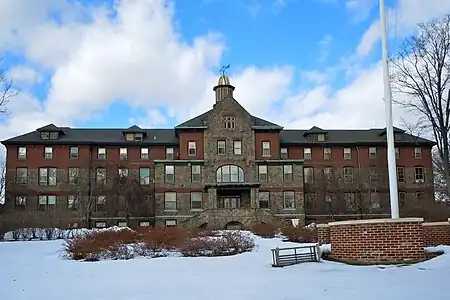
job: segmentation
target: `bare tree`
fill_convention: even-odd
[[[392,61],[392,83],[394,91],[399,92],[400,96],[394,100],[415,115],[422,127],[431,132],[437,144],[437,156],[440,161],[442,172],[442,179],[445,184],[446,196],[450,195],[450,150],[449,146],[450,120],[450,15],[446,15],[444,18],[427,23],[419,24],[419,36],[411,36],[405,40],[398,54]]]
[[[1,208],[5,202],[6,188],[6,162],[5,160],[0,158],[0,214],[1,212]]]
[[[6,70],[4,69],[0,69],[0,115],[5,114],[7,111],[7,105],[12,97],[18,94],[19,91],[13,87],[13,81],[8,79],[6,76]],[[1,57],[0,59],[0,63],[2,61]]]

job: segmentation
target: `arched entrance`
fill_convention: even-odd
[[[244,229],[244,225],[241,223],[237,221],[232,221],[230,222],[225,225],[225,229],[228,230],[240,230]]]

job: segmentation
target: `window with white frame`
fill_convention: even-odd
[[[414,150],[414,158],[417,159],[422,159],[422,148],[416,147]]]
[[[377,148],[375,147],[369,147],[369,158],[374,159],[377,157]]]
[[[233,149],[234,155],[241,155],[242,153],[242,141],[240,140],[237,140],[233,141]]]
[[[331,160],[332,158],[332,148],[324,148],[323,150],[323,154],[324,160]]]
[[[126,179],[128,177],[129,171],[127,168],[118,168],[118,172],[119,178]]]
[[[400,183],[404,183],[405,181],[405,168],[403,167],[397,167],[397,181]]]
[[[44,150],[44,159],[52,159],[53,157],[53,148],[51,147],[45,147]]]
[[[351,160],[352,158],[352,153],[351,148],[344,148],[344,160]]]
[[[225,165],[223,166],[218,168],[216,172],[216,178],[217,182],[229,183],[236,182],[244,182],[245,180],[244,175],[244,171],[241,167],[234,165]]]
[[[150,226],[150,222],[148,221],[140,221],[139,223],[139,227],[148,227]]]
[[[235,117],[233,116],[224,116],[223,119],[223,124],[225,129],[234,129],[235,127]]]
[[[164,197],[164,210],[170,211],[174,211],[177,210],[177,196],[176,192],[165,192]]]
[[[312,158],[312,153],[311,148],[304,148],[304,160],[311,160]]]
[[[323,170],[324,178],[326,182],[331,182],[333,180],[333,176],[334,170],[332,167],[325,167]]]
[[[344,197],[347,210],[352,211],[356,210],[355,193],[351,192],[346,192],[345,194],[344,192]]]
[[[165,159],[168,160],[173,160],[174,158],[174,149],[170,147],[168,147],[167,149],[166,147]]]
[[[78,211],[79,205],[79,197],[76,195],[69,195],[67,198],[67,207],[69,211]]]
[[[266,165],[258,165],[258,178],[259,182],[267,182],[268,178],[268,166]]]
[[[354,171],[353,167],[344,167],[343,170],[344,183],[346,184],[350,184],[353,183]]]
[[[259,191],[258,196],[258,198],[259,208],[264,209],[269,209],[270,207],[270,192],[266,191]]]
[[[191,206],[191,210],[202,210],[202,199],[203,195],[202,192],[191,192],[190,194]]]
[[[288,159],[288,149],[286,148],[281,148],[280,151],[280,155],[281,159]]]
[[[201,182],[201,165],[191,165],[191,182]]]
[[[165,227],[177,227],[177,220],[165,220]]]
[[[23,167],[19,167],[21,168],[16,168],[16,184],[19,185],[26,185],[28,180],[28,169]]]
[[[97,168],[96,171],[96,183],[99,184],[106,184],[106,168]]]
[[[188,155],[191,156],[195,156],[196,154],[196,141],[189,141],[188,144]]]
[[[38,211],[53,211],[55,208],[57,199],[55,195],[40,195],[38,198]]]
[[[95,227],[98,228],[106,228],[106,222],[102,221],[97,221],[99,222],[95,222]]]
[[[25,196],[16,196],[15,199],[15,210],[18,211],[25,211],[26,209],[27,197]]]
[[[18,147],[18,159],[26,159],[27,157],[27,147]]]
[[[293,179],[293,165],[283,165],[283,181],[292,181]]]
[[[104,211],[106,207],[106,196],[102,195],[96,197],[96,211]]]
[[[226,141],[224,140],[221,140],[217,141],[217,154],[221,155],[225,155],[226,153]]]
[[[72,146],[71,148],[70,146],[70,151],[69,158],[72,159],[77,159],[79,156],[79,148],[76,146]]]
[[[284,209],[295,209],[296,205],[295,204],[295,192],[293,191],[284,191],[283,194]]]
[[[313,184],[314,182],[314,168],[310,167],[304,167],[304,180],[305,184]]]
[[[369,167],[369,182],[375,184],[379,183],[380,180],[379,175],[379,171],[378,167],[374,166],[370,166],[372,167]]]
[[[414,168],[415,176],[415,182],[418,183],[423,183],[424,181],[424,168],[422,167],[416,167]]]
[[[128,226],[126,221],[118,221],[117,224],[118,227],[127,227]]]
[[[141,160],[148,160],[149,158],[149,149],[148,147],[144,147],[142,148],[141,148],[140,152],[140,156]]]
[[[140,183],[142,185],[149,185],[150,183],[150,168],[141,168],[139,169]]]
[[[39,185],[46,185],[53,186],[57,185],[57,168],[39,168]]]
[[[262,143],[262,156],[268,157],[271,156],[271,148],[270,150],[271,145],[269,141],[265,141],[263,142]]]
[[[175,180],[174,170],[174,166],[172,165],[165,165],[165,182],[174,182]]]
[[[325,134],[321,133],[317,134],[317,141],[322,142],[326,141],[325,140]]]
[[[97,158],[100,160],[106,160],[107,157],[106,152],[106,148],[98,148],[97,151]]]
[[[75,167],[71,167],[73,168],[68,168],[68,180],[70,185],[76,185],[79,183],[80,175],[80,169]]]
[[[127,148],[120,148],[119,151],[119,156],[120,160],[127,160],[128,157],[127,152]]]

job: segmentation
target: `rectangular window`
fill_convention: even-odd
[[[353,168],[351,167],[344,167],[343,171],[344,179],[344,183],[348,184],[352,184],[353,182],[353,174],[354,176]]]
[[[166,148],[166,152],[165,157],[166,160],[173,160],[174,158],[174,149],[172,148]]]
[[[126,221],[118,221],[117,224],[118,227],[127,227],[128,225]]]
[[[293,179],[293,165],[283,165],[283,181],[292,181]]]
[[[217,153],[220,155],[225,155],[226,153],[226,142],[224,140],[221,140],[217,141]]]
[[[106,168],[97,168],[96,171],[96,183],[99,184],[106,184]]]
[[[346,205],[347,210],[352,211],[356,210],[355,193],[351,192],[347,193],[344,193],[344,197]]]
[[[326,167],[323,169],[324,177],[325,181],[330,182],[333,180],[333,175],[334,171],[332,167]]]
[[[80,174],[80,169],[78,168],[69,168],[68,171],[68,180],[70,185],[75,185],[79,184]]]
[[[270,207],[270,192],[266,191],[261,191],[258,193],[259,207],[259,208],[264,209],[269,209]]]
[[[126,136],[126,141],[134,141],[134,134],[131,133],[127,133]]]
[[[15,210],[18,211],[25,211],[26,209],[26,203],[27,197],[25,196],[16,196],[15,199]]]
[[[281,159],[288,159],[288,149],[286,148],[281,148],[280,151],[280,155]]]
[[[166,165],[165,168],[165,182],[173,182],[175,181],[174,172],[174,166],[172,165]]]
[[[380,209],[381,207],[381,203],[380,194],[377,192],[371,192],[370,194],[371,208],[374,209]]]
[[[188,144],[188,155],[191,156],[195,156],[196,154],[196,141],[189,141]]]
[[[304,160],[311,160],[312,158],[312,153],[311,148],[304,148]]]
[[[26,168],[16,168],[16,184],[19,185],[27,185],[28,177],[28,169]]]
[[[95,223],[95,227],[98,228],[106,228],[106,222],[100,221],[96,222]]]
[[[57,169],[55,168],[39,168],[39,185],[48,185],[53,186],[57,184]]]
[[[262,156],[266,157],[270,157],[271,155],[271,148],[270,150],[271,145],[269,141],[264,141],[266,142],[262,142]]]
[[[79,148],[75,146],[71,147],[70,146],[69,153],[70,151],[69,155],[69,158],[72,159],[78,159],[79,155]]]
[[[96,211],[104,211],[106,207],[106,196],[97,196],[96,201]]]
[[[324,160],[331,160],[332,158],[332,149],[330,148],[324,148],[323,150]]]
[[[422,148],[416,147],[414,150],[414,158],[417,159],[422,159]]]
[[[176,192],[165,192],[164,197],[164,210],[173,211],[173,210],[177,210],[177,196]]]
[[[295,192],[293,191],[284,191],[283,194],[284,209],[295,209],[296,205],[295,204]]]
[[[424,181],[424,171],[423,167],[416,167],[414,168],[415,172],[415,182],[418,183],[423,183]]]
[[[398,197],[399,205],[400,207],[404,207],[406,203],[407,196],[406,192],[399,192]]]
[[[395,151],[396,159],[399,159],[400,157],[400,149],[399,148],[395,148]]]
[[[344,160],[351,160],[352,158],[352,153],[351,148],[344,148]]]
[[[128,155],[127,154],[127,148],[120,148],[119,152],[119,156],[120,160],[127,160]]]
[[[192,192],[190,193],[191,203],[191,210],[202,210],[202,192]]]
[[[48,140],[50,137],[50,133],[48,132],[41,132],[40,134],[40,138],[43,140]]]
[[[177,227],[177,220],[165,220],[165,227],[169,228],[170,227]]]
[[[233,141],[233,149],[234,155],[241,155],[242,153],[242,141],[238,140],[234,140],[236,141]]]
[[[375,184],[379,183],[380,180],[379,175],[378,167],[372,166],[374,167],[369,167],[369,182]]]
[[[120,179],[126,179],[128,177],[129,171],[127,168],[118,168],[118,175]]]
[[[374,159],[377,157],[377,148],[375,147],[369,147],[369,158]]]
[[[44,150],[44,159],[52,159],[53,157],[53,148],[51,147],[45,147]]]
[[[67,202],[67,207],[69,211],[78,211],[79,203],[78,196],[74,195],[71,195],[67,197],[68,203]]]
[[[315,193],[305,193],[305,203],[306,209],[314,209],[315,207]]]
[[[143,185],[149,185],[150,183],[150,169],[148,168],[141,168],[139,169],[140,177],[140,184]]]
[[[139,223],[139,227],[148,227],[150,226],[150,222],[148,221],[140,221]]]
[[[135,133],[134,137],[134,141],[143,141],[144,138],[143,133]]]
[[[404,183],[405,181],[405,168],[403,167],[397,167],[397,179],[399,183]]]
[[[97,151],[97,158],[100,160],[106,160],[107,157],[106,152],[106,148],[98,148]]]
[[[233,116],[224,116],[223,119],[223,124],[225,129],[234,129],[235,127],[235,117]]]
[[[25,147],[18,147],[18,159],[26,159],[27,157],[27,148]]]
[[[267,165],[259,165],[258,168],[258,178],[260,182],[267,182],[268,178],[268,169]]]
[[[148,160],[149,158],[149,148],[145,147],[146,148],[141,148],[140,152],[140,156],[141,160]]]
[[[325,140],[325,134],[317,134],[317,141],[322,142],[326,141]]]
[[[56,196],[52,195],[47,195],[49,196],[44,195],[40,195],[38,198],[38,211],[52,211],[55,209],[56,205]]]
[[[305,167],[304,170],[304,180],[305,184],[313,184],[314,182],[314,169],[311,167]]]
[[[199,165],[191,165],[191,182],[201,182],[201,166]]]

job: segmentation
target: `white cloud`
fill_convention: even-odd
[[[39,83],[41,82],[43,78],[42,74],[37,71],[34,69],[27,66],[21,65],[17,65],[12,68],[8,70],[7,75],[9,78],[13,79],[16,84],[32,84]]]
[[[346,0],[346,7],[348,11],[352,14],[351,21],[357,23],[365,20],[369,17],[372,10],[376,4],[380,1],[376,0]]]

